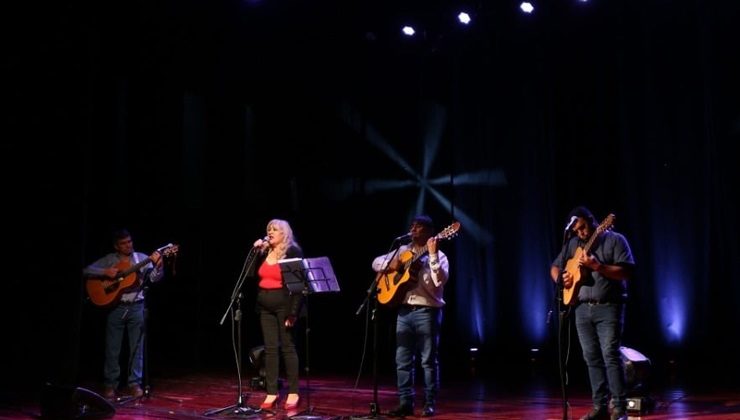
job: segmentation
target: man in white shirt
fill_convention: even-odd
[[[444,286],[448,279],[449,267],[447,256],[438,249],[438,237],[434,236],[435,230],[432,219],[426,215],[418,215],[412,221],[410,229],[411,243],[401,246],[397,252],[377,257],[372,263],[373,271],[391,273],[408,273],[409,279],[403,289],[399,289],[399,300],[396,330],[396,363],[399,406],[387,414],[392,417],[414,416],[414,376],[416,355],[419,348],[421,366],[424,372],[425,402],[421,415],[426,418],[435,415],[435,406],[439,385],[439,369],[438,352],[439,338],[442,316]]]

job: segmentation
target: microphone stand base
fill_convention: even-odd
[[[209,410],[203,413],[204,416],[209,416],[229,411],[228,415],[237,415],[258,416],[262,411],[261,409],[257,409],[249,407],[243,407],[235,404],[227,407],[213,409]]]

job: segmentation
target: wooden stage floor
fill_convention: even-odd
[[[275,412],[235,412],[231,410],[212,412],[239,402],[238,384],[235,376],[227,373],[190,373],[153,378],[149,394],[139,400],[119,401],[114,404],[115,412],[111,418],[118,420],[186,419],[215,419],[230,418],[307,420],[312,419],[344,419],[383,418],[386,411],[395,408],[397,401],[392,380],[378,380],[377,401],[381,410],[379,416],[371,417],[371,405],[375,400],[374,381],[363,379],[356,388],[354,377],[324,376],[301,379],[301,403],[297,411],[287,412],[280,406]],[[585,390],[569,390],[568,404],[570,408],[565,411],[560,388],[529,383],[517,386],[503,385],[487,385],[484,380],[444,381],[439,398],[435,420],[474,419],[577,419],[589,409],[590,401]],[[630,418],[663,419],[711,419],[715,420],[740,419],[740,392],[727,390],[704,390],[698,393],[676,388],[665,388],[650,394],[654,407],[650,412],[634,413]],[[3,395],[0,411],[0,419],[41,419],[40,397]],[[251,389],[251,377],[242,382],[243,408],[258,407],[265,394],[263,390]],[[80,396],[81,401],[92,406],[89,412],[80,418],[96,418],[97,394],[93,394],[94,403]],[[423,392],[417,392],[416,416],[420,415]],[[81,388],[98,393],[99,389],[92,386]]]

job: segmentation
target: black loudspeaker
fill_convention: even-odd
[[[113,417],[115,414],[115,407],[108,401],[98,394],[85,388],[78,387],[58,386],[46,383],[41,394],[41,419],[65,420],[84,419],[100,419]]]

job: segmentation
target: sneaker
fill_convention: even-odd
[[[397,417],[414,416],[414,409],[413,405],[401,404],[395,409],[388,412],[387,415],[390,417]]]
[[[434,405],[430,404],[425,404],[423,408],[421,416],[424,417],[433,417],[435,414],[435,410]]]
[[[144,394],[143,390],[139,384],[134,383],[134,384],[129,385],[129,393],[132,397],[137,398],[142,397]]]
[[[599,407],[595,407],[587,414],[580,418],[580,420],[607,420],[609,417],[608,409],[604,405]]]

